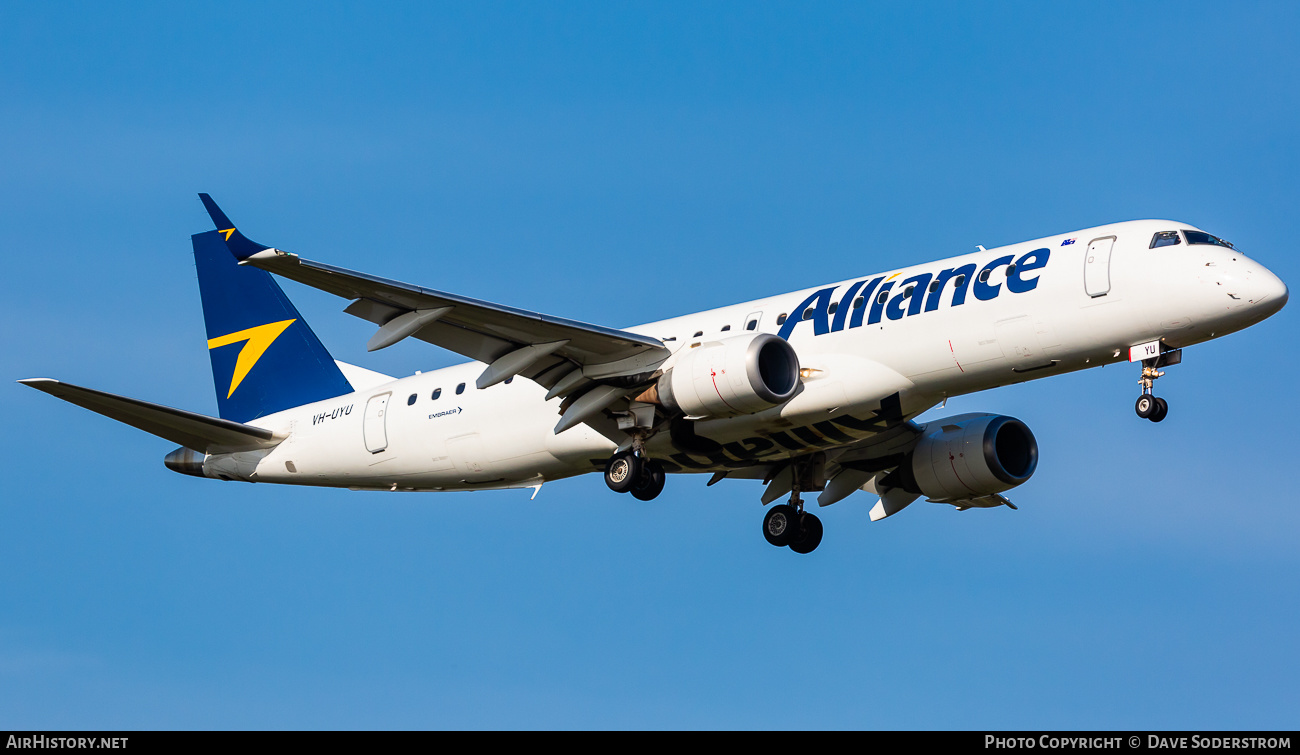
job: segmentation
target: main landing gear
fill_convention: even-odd
[[[818,517],[804,511],[801,499],[797,490],[791,496],[790,503],[774,506],[765,516],[763,522],[763,535],[770,544],[779,547],[787,546],[796,553],[807,554],[816,549],[822,540],[823,532],[822,523]]]
[[[645,501],[655,499],[665,487],[666,475],[663,467],[659,462],[647,459],[631,450],[613,455],[605,467],[605,482],[611,490],[621,493],[631,493],[634,498]]]

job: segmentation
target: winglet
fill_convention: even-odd
[[[237,230],[235,226],[208,194],[204,193],[198,193],[200,198],[218,230],[225,238],[226,245],[234,256],[241,261],[261,251],[270,248],[266,245],[255,242],[249,239]]]

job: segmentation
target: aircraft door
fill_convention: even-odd
[[[367,449],[372,453],[378,453],[383,451],[387,448],[386,425],[386,408],[392,393],[384,393],[370,398],[367,404],[363,425],[364,438]]]
[[[1089,296],[1095,298],[1107,294],[1110,289],[1110,282],[1109,273],[1111,253],[1116,237],[1110,236],[1091,241],[1086,252],[1085,261],[1085,290]]]

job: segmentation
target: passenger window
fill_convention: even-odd
[[[510,376],[512,377],[506,379],[503,384],[509,385],[513,380],[514,376]]]
[[[936,281],[931,282],[928,288],[929,293],[933,293],[939,290],[939,280],[934,280]]]
[[[779,326],[784,324],[787,318],[787,313],[783,313],[777,316],[776,324]]]
[[[904,297],[911,297],[914,292],[915,286],[908,286],[904,291]]]
[[[964,286],[965,282],[965,276],[966,275],[962,274],[957,276],[954,280],[954,284],[956,288],[960,288]]]
[[[729,324],[728,325],[724,325],[721,329],[722,332],[725,332],[730,331],[731,327]]]
[[[812,319],[814,312],[814,307],[810,307],[805,309],[802,316],[802,320],[808,320]]]
[[[859,296],[854,300],[853,305],[853,309],[861,309],[865,304],[865,297]]]
[[[436,388],[433,392],[431,396],[431,400],[436,400],[440,397],[441,393],[441,388]]]
[[[1012,264],[1007,267],[1006,274],[1009,277],[1013,276],[1015,272],[1016,268],[1014,264]]]
[[[758,323],[758,320],[750,320],[746,325],[746,330],[751,331],[755,330]]]
[[[838,309],[838,302],[831,302],[828,308],[827,312],[831,315],[835,314]]]
[[[988,281],[992,270],[986,269],[982,270],[978,277],[979,281],[984,282]]]
[[[417,399],[417,394],[411,394],[408,398],[407,404],[410,406],[415,404]]]
[[[1153,237],[1149,247],[1151,249],[1166,246],[1179,245],[1181,242],[1177,231],[1166,231],[1164,232],[1157,232]]]
[[[460,383],[455,390],[456,395],[460,395],[464,392],[466,385],[465,383]]]
[[[703,331],[698,331],[694,333],[693,337],[700,337],[703,335]]]
[[[883,304],[887,301],[888,297],[888,291],[882,291],[877,298],[877,304]]]

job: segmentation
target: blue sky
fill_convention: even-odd
[[[461,4],[260,3],[0,4],[0,218],[5,232],[2,375],[50,376],[193,410],[216,413],[188,235],[210,228],[195,192],[209,191],[251,237],[334,264],[585,321],[621,326],[1127,218],[1173,217],[1225,236],[1295,286],[1300,66],[1296,3],[1175,3]],[[675,477],[653,504],[611,494],[596,476],[548,484],[540,492],[391,495],[197,481],[162,468],[170,444],[17,385],[0,390],[3,546],[0,550],[0,728],[1296,728],[1300,723],[1300,569],[1290,436],[1300,416],[1294,391],[1296,306],[1249,330],[1191,349],[1158,385],[1172,412],[1159,426],[1133,416],[1137,370],[1120,365],[955,399],[949,410],[1006,412],[1029,423],[1042,447],[1039,472],[1012,496],[1021,509],[961,512],[925,503],[872,525],[865,493],[821,512],[828,532],[819,551],[803,559],[761,540],[758,484]],[[335,298],[288,283],[284,287],[336,357],[400,376],[457,362],[456,356],[417,342],[366,355],[370,326],[344,314]]]

